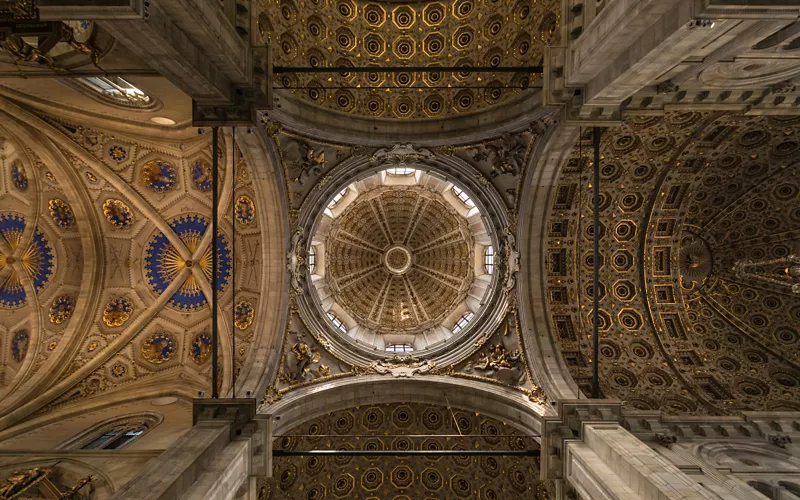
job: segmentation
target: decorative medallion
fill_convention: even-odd
[[[177,180],[177,174],[173,165],[163,160],[151,160],[144,165],[142,172],[142,179],[145,185],[157,193],[163,193],[172,190]]]
[[[15,160],[11,165],[11,177],[13,185],[20,191],[25,191],[28,186],[28,179],[23,165],[20,160]]]
[[[26,223],[24,217],[18,214],[6,213],[0,215],[0,234],[12,251],[11,255],[0,254],[0,275],[6,266],[12,266],[10,271],[0,282],[0,307],[13,308],[20,307],[26,303],[26,295],[20,277],[12,265],[17,259],[31,277],[35,290],[41,290],[48,284],[53,271],[54,263],[54,256],[52,248],[48,240],[38,228],[34,232],[32,240],[22,255],[16,257],[15,251],[20,244],[24,233]]]
[[[155,364],[159,364],[168,361],[177,352],[177,343],[175,337],[169,333],[161,332],[156,332],[148,337],[143,343],[141,351],[144,358],[149,361]]]
[[[122,201],[117,199],[107,199],[103,205],[103,212],[109,224],[118,229],[128,229],[133,225],[134,219],[133,213],[129,206]]]
[[[120,378],[125,376],[127,373],[127,369],[126,365],[119,363],[114,365],[111,368],[111,375],[116,378]]]
[[[74,311],[74,303],[71,297],[67,295],[62,295],[55,299],[49,310],[49,318],[51,323],[57,325],[63,323],[69,319]]]
[[[28,332],[24,330],[20,330],[14,334],[11,345],[12,358],[19,363],[23,361],[27,353],[29,342],[29,336]]]
[[[58,344],[56,341],[51,341],[48,345],[48,349],[49,351],[53,351],[57,348]]]
[[[53,173],[49,171],[46,171],[45,174],[45,178],[49,181],[53,183],[56,183],[57,181]]]
[[[212,348],[211,343],[211,337],[206,334],[199,334],[193,339],[191,349],[191,358],[198,364],[204,364],[210,357]]]
[[[75,216],[70,206],[62,200],[57,198],[55,199],[51,199],[48,204],[49,212],[56,224],[63,229],[69,229],[75,226]]]
[[[244,226],[246,226],[253,222],[255,215],[255,206],[253,201],[248,195],[241,195],[236,201],[235,214],[237,221]]]
[[[199,159],[194,162],[191,172],[192,180],[197,189],[203,192],[210,192],[212,189],[212,167],[210,163],[203,159]]]
[[[110,301],[105,307],[103,315],[103,321],[106,326],[111,327],[117,327],[123,325],[130,317],[134,309],[132,301],[124,297],[119,297]]]
[[[119,145],[112,145],[108,150],[108,154],[109,158],[116,162],[121,163],[128,159],[128,152],[123,146]]]
[[[210,244],[198,261],[185,260],[162,232],[157,232],[146,245],[144,261],[145,273],[148,284],[154,293],[161,294],[184,269],[198,265],[207,280],[211,281],[212,249]],[[201,215],[185,215],[171,221],[170,225],[192,255],[196,251],[208,226],[208,221]],[[207,300],[195,275],[189,274],[182,285],[169,301],[169,305],[183,311],[194,311],[207,306]],[[218,252],[218,290],[222,291],[227,286],[231,271],[230,247],[226,237],[220,233],[217,240]]]
[[[234,313],[235,318],[234,321],[236,327],[241,330],[246,330],[253,322],[255,315],[255,311],[252,303],[248,301],[242,300],[236,305]]]
[[[90,183],[94,184],[98,182],[98,179],[95,174],[87,170],[85,174],[87,179]]]
[[[90,353],[95,351],[100,346],[96,343],[98,342],[91,342],[87,347],[87,352],[89,352]]]

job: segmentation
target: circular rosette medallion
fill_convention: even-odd
[[[191,358],[198,364],[204,364],[210,357],[212,348],[211,345],[212,341],[210,336],[206,334],[199,334],[193,339],[191,347]]]
[[[126,229],[132,227],[134,220],[134,216],[132,211],[129,206],[122,201],[117,199],[107,199],[103,205],[103,212],[109,224],[118,229]]]
[[[255,205],[252,199],[246,195],[241,195],[236,201],[235,214],[237,220],[241,225],[246,226],[252,223],[255,217]]]
[[[128,153],[125,147],[117,144],[109,147],[108,151],[108,155],[110,159],[118,163],[123,162],[128,159]]]
[[[16,362],[21,363],[24,359],[27,353],[29,342],[29,335],[27,331],[21,330],[14,334],[11,345],[11,350],[12,356]]]
[[[52,324],[61,324],[69,319],[74,311],[74,301],[69,295],[62,295],[55,299],[49,310],[49,319]]]
[[[24,252],[20,252],[18,248],[21,244],[26,225],[25,218],[20,215],[7,213],[0,215],[0,236],[11,250],[11,254],[0,253],[0,272],[4,277],[0,282],[0,307],[13,308],[20,307],[26,303],[26,294],[20,276],[17,271],[17,263],[21,265],[31,278],[34,287],[37,291],[42,289],[48,284],[54,268],[54,256],[52,248],[48,240],[38,228],[34,232],[33,237]],[[6,267],[10,267],[10,272],[2,273]]]
[[[103,321],[106,326],[113,327],[117,327],[123,325],[130,317],[134,309],[133,303],[128,299],[124,297],[120,297],[112,300],[105,307],[103,315]]]
[[[28,186],[28,180],[26,172],[23,165],[19,160],[15,160],[11,166],[11,176],[12,184],[20,191],[25,191]]]
[[[162,160],[151,160],[145,164],[142,170],[142,179],[145,185],[157,193],[163,193],[172,190],[177,180],[177,175],[175,167],[171,164]]]
[[[236,327],[241,330],[246,330],[253,322],[255,315],[255,311],[252,303],[243,300],[236,305],[234,313],[235,318],[234,322]]]
[[[63,229],[69,229],[75,226],[75,217],[71,208],[67,203],[60,199],[53,199],[49,201],[48,206],[49,212],[56,224]]]
[[[144,261],[146,279],[151,290],[158,295],[162,294],[178,276],[184,276],[183,283],[170,299],[169,305],[183,311],[193,311],[206,307],[208,303],[197,275],[191,268],[198,266],[206,280],[211,281],[212,273],[212,247],[210,243],[197,261],[183,257],[162,232],[157,232],[146,245]],[[197,252],[208,226],[208,221],[200,215],[187,215],[175,219],[169,224],[186,247],[186,252],[191,256]],[[231,271],[231,261],[230,248],[227,238],[220,233],[217,238],[217,254],[218,258],[217,277],[217,289],[222,292],[229,282]]]
[[[147,361],[158,364],[168,361],[177,352],[177,343],[175,337],[168,333],[162,332],[158,332],[151,335],[143,342],[141,350],[143,356]]]

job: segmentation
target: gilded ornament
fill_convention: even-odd
[[[85,174],[87,179],[90,183],[94,184],[98,182],[98,180],[97,176],[93,173],[89,171],[88,170]]]
[[[206,278],[211,281],[212,269],[212,248],[210,244],[197,262],[183,258],[176,248],[171,244],[163,232],[157,231],[150,239],[145,247],[144,256],[145,277],[148,285],[154,293],[161,294],[182,271],[198,265]],[[209,225],[205,217],[198,215],[184,215],[171,220],[170,226],[192,254],[197,250]],[[208,303],[196,276],[192,273],[188,273],[182,285],[169,301],[170,306],[185,312],[194,311],[207,307]],[[223,291],[228,284],[231,274],[231,259],[230,248],[227,238],[222,234],[218,234],[218,279],[217,286],[219,291]]]
[[[20,244],[25,230],[26,224],[24,216],[11,213],[0,214],[0,235],[7,243],[12,252],[10,255],[0,254],[0,272],[7,266],[11,266],[11,270],[6,276],[4,282],[0,283],[0,307],[7,308],[15,308],[23,306],[26,302],[26,293],[22,285],[21,279],[13,263],[17,260],[31,277],[36,291],[41,290],[49,283],[55,264],[55,260],[53,250],[48,240],[39,228],[35,229],[32,239],[27,249],[18,256],[14,253]]]
[[[103,313],[103,321],[106,326],[111,327],[117,327],[123,325],[130,317],[134,309],[133,302],[127,298],[123,297],[119,297],[110,301],[106,306]]]
[[[103,205],[103,212],[109,224],[118,229],[128,229],[134,224],[134,216],[133,212],[127,204],[120,200],[116,199],[107,199]]]
[[[198,334],[193,339],[191,347],[191,358],[198,364],[204,364],[210,357],[212,349],[212,340],[210,336],[206,334]]]
[[[46,171],[45,174],[46,179],[54,183],[56,182],[56,178],[52,172],[48,171]]]
[[[155,364],[159,364],[170,360],[177,351],[177,342],[174,336],[168,333],[162,332],[157,332],[150,335],[143,343],[141,349],[142,356],[148,361]]]
[[[128,151],[121,145],[114,145],[108,148],[108,155],[110,159],[118,163],[124,162],[128,157]]]
[[[235,326],[240,330],[245,330],[250,327],[254,320],[255,314],[255,310],[253,304],[245,299],[237,303],[234,313],[235,318],[234,321]]]
[[[27,353],[30,338],[28,332],[25,330],[20,330],[13,334],[11,345],[11,352],[14,360],[19,363],[23,361]]]
[[[120,378],[126,375],[127,371],[127,369],[126,365],[119,363],[114,365],[111,368],[111,375],[116,378]]]
[[[61,324],[69,319],[74,311],[74,303],[72,298],[67,295],[62,295],[55,299],[49,310],[49,319],[52,324]]]
[[[58,344],[56,341],[51,341],[48,345],[48,350],[51,351],[55,350]]]
[[[20,495],[26,492],[37,483],[43,480],[51,472],[51,468],[34,468],[13,472],[0,487],[0,499],[6,499],[21,498]]]
[[[177,173],[175,167],[170,163],[164,160],[150,160],[142,167],[142,180],[145,185],[155,192],[160,193],[171,191],[174,187],[177,181]]]
[[[210,192],[212,189],[212,167],[210,163],[204,159],[198,159],[192,164],[191,175],[194,186],[199,190],[203,192]]]
[[[51,199],[48,204],[49,213],[57,225],[63,229],[69,229],[74,227],[75,223],[75,217],[71,208],[67,203],[60,199]]]
[[[87,352],[89,352],[90,353],[96,351],[99,346],[97,342],[91,342],[87,347]]]
[[[235,214],[236,219],[242,226],[247,226],[251,224],[255,217],[255,205],[252,199],[246,195],[241,195],[236,199]]]
[[[20,191],[26,191],[28,184],[28,178],[24,166],[20,160],[15,160],[11,165],[11,179],[14,186]]]
[[[318,372],[321,377],[326,377],[331,375],[331,372],[329,367],[323,364],[319,364],[321,365],[318,368]]]

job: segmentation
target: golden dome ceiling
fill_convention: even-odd
[[[377,188],[359,196],[332,224],[327,240],[327,276],[334,300],[360,324],[377,332],[417,333],[440,324],[464,299],[473,281],[473,245],[466,219],[457,213],[441,195],[416,186]]]
[[[259,27],[261,35],[273,45],[274,66],[306,67],[435,66],[507,67],[541,65],[544,45],[558,42],[559,2],[555,0],[464,0],[409,2],[366,2],[362,0],[262,0]],[[389,73],[376,71],[365,73],[308,74],[282,74],[280,84],[301,98],[329,109],[370,117],[393,118],[435,118],[477,110],[511,99],[536,83],[534,75],[519,73],[424,73],[412,72]]]

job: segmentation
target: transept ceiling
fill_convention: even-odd
[[[538,85],[539,78],[533,74],[519,73],[379,72],[377,68],[400,66],[416,67],[441,66],[494,67],[533,66],[541,64],[545,46],[559,42],[560,3],[552,0],[465,0],[405,2],[370,2],[362,0],[262,0],[258,23],[261,36],[274,46],[274,65],[294,67],[376,67],[376,72],[320,73],[285,73],[275,82],[310,103],[344,113],[380,118],[419,119],[453,116],[483,109],[499,103],[510,102]]]
[[[533,496],[541,492],[538,458],[511,456],[465,456],[413,457],[283,457],[274,459],[273,478],[261,480],[259,498],[278,499],[362,498],[366,500],[383,499],[399,500],[414,499],[455,498],[508,499]],[[334,412],[301,424],[275,440],[272,446],[280,450],[334,449],[357,450],[439,450],[452,449],[513,450],[538,449],[538,443],[504,422],[479,414],[448,407],[417,404],[372,405]]]
[[[800,124],[795,117],[745,117],[722,113],[672,112],[662,116],[633,117],[625,127],[606,131],[602,139],[601,224],[600,352],[601,387],[605,396],[621,398],[634,408],[686,413],[722,414],[744,410],[796,410],[800,377],[797,347],[800,335],[800,296],[793,292],[785,270],[788,257],[800,247],[800,211],[797,178]],[[591,148],[588,134],[564,166],[553,196],[547,233],[547,292],[552,330],[574,379],[585,389],[590,379],[590,336],[592,321],[592,237],[590,173]]]

